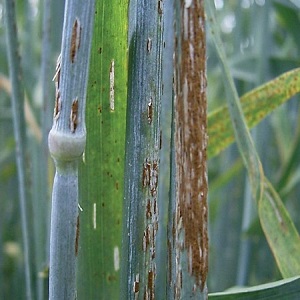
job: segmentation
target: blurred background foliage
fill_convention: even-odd
[[[273,257],[262,231],[257,215],[246,174],[237,148],[235,143],[219,155],[208,160],[209,167],[210,261],[208,284],[210,292],[221,291],[235,285],[253,285],[273,281],[281,278]],[[291,69],[299,67],[300,41],[300,0],[214,0],[217,11],[217,17],[222,29],[222,37],[233,76],[240,96],[257,86]],[[29,104],[31,115],[27,113],[27,182],[29,195],[28,212],[30,223],[30,250],[35,294],[38,299],[46,299],[47,281],[42,280],[47,277],[48,238],[47,217],[50,205],[50,191],[53,175],[53,166],[49,158],[47,172],[40,167],[40,156],[43,146],[33,125],[35,119],[40,130],[43,122],[43,107],[41,74],[43,7],[47,0],[16,0],[19,41],[25,91]],[[13,133],[6,53],[5,31],[3,19],[3,6],[1,1],[0,6],[0,179],[0,299],[21,299],[25,293],[19,207]],[[299,231],[300,227],[299,211],[300,173],[299,164],[300,154],[299,96],[296,96],[271,114],[251,132],[266,175],[280,194]],[[210,112],[225,104],[225,94],[221,70],[214,46],[208,34],[207,40],[208,98],[208,108]],[[51,21],[49,73],[50,81],[54,75],[56,59],[60,50],[60,46],[64,6],[64,1],[55,0],[51,2]],[[50,121],[54,104],[54,84],[51,84],[48,92],[51,110]],[[47,187],[41,183],[43,175],[46,179]]]
[[[221,291],[234,285],[255,285],[260,283],[273,281],[281,277],[259,223],[255,204],[252,199],[248,179],[235,143],[218,156],[209,160],[209,164],[210,252],[210,268],[208,284],[211,291]],[[214,0],[217,11],[217,18],[222,30],[222,39],[238,92],[240,96],[261,84],[274,78],[286,71],[299,66],[299,32],[297,28],[300,24],[300,1],[267,1],[255,0],[230,1]],[[255,128],[251,132],[266,175],[270,180],[282,198],[292,217],[298,230],[300,227],[298,214],[300,203],[298,198],[299,188],[299,144],[299,105],[298,96],[290,100],[271,114]],[[214,46],[208,35],[208,108],[210,112],[216,109],[225,103],[225,91],[223,83],[221,70]]]

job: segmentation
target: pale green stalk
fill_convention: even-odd
[[[17,36],[17,30],[15,14],[15,2],[11,0],[4,0],[5,10],[5,19],[7,43],[7,50],[9,69],[12,88],[12,98],[11,96],[13,116],[14,132],[16,144],[16,160],[18,172],[19,196],[22,229],[23,245],[23,251],[25,271],[26,293],[26,299],[30,300],[33,296],[32,295],[31,276],[29,240],[29,230],[27,214],[27,197],[25,173],[25,156],[26,152],[25,139],[25,125],[23,105],[24,105],[24,94],[21,77],[20,59],[19,56]]]
[[[161,125],[161,135],[162,145],[160,153],[160,179],[158,185],[158,196],[159,224],[157,236],[158,241],[156,254],[157,260],[157,264],[162,267],[158,268],[155,286],[156,286],[156,295],[165,295],[167,280],[167,275],[170,273],[167,266],[168,262],[167,251],[168,247],[167,240],[168,210],[170,194],[170,157],[171,146],[170,142],[171,136],[172,110],[173,80],[173,67],[169,67],[173,65],[174,43],[174,0],[166,0],[163,7],[164,17],[164,23],[163,36],[164,44],[162,62],[163,62],[162,73],[163,94],[162,97]]]
[[[32,161],[32,190],[33,212],[35,217],[33,220],[34,229],[35,261],[35,267],[37,276],[36,280],[37,294],[36,298],[41,300],[48,297],[48,278],[49,248],[50,226],[50,189],[48,181],[49,163],[48,136],[51,126],[52,115],[54,99],[54,90],[52,80],[53,61],[51,47],[51,0],[44,0],[41,5],[42,11],[42,29],[41,68],[40,72],[42,89],[42,102],[40,119],[42,136],[41,142],[35,140],[30,143],[30,150]]]
[[[53,125],[49,135],[49,149],[55,163],[56,169],[53,188],[52,201],[50,247],[49,299],[76,299],[76,258],[78,250],[79,228],[80,220],[78,209],[78,161],[84,150],[86,137],[85,120],[85,102],[89,63],[89,59],[94,12],[94,1],[70,0],[65,3],[65,16],[63,30],[61,59],[58,60],[57,71],[55,75],[56,89],[56,98]]]
[[[158,204],[159,154],[161,145],[160,134],[160,112],[162,92],[161,76],[162,60],[162,49],[163,1],[143,1],[142,6],[140,1],[131,1],[129,8],[129,62],[127,122],[125,168],[125,180],[123,236],[121,295],[121,299],[152,299],[161,297],[161,295],[155,295],[156,289],[155,285],[158,268],[163,267],[158,265],[156,259],[157,235],[159,216]]]
[[[167,299],[207,299],[208,245],[207,218],[208,218],[207,197],[208,188],[206,159],[207,137],[207,113],[206,90],[206,55],[204,1],[199,0],[185,1],[175,1],[175,38],[174,79],[174,127],[173,131],[174,137],[175,157],[174,170],[171,171],[173,176],[170,180],[177,182],[172,187],[170,211],[169,238],[168,242],[169,262],[168,266],[170,273],[168,280]]]

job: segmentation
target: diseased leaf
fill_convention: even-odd
[[[291,97],[300,92],[300,69],[298,68],[291,71],[287,72],[272,80],[247,93],[240,98],[241,105],[248,127],[251,128],[255,126],[269,114],[282,104],[289,100]],[[229,114],[228,107],[224,105],[224,106],[208,115],[208,132],[209,136],[208,153],[209,159],[215,156],[235,141],[232,125]]]
[[[260,221],[263,229],[280,271],[284,278],[295,276],[300,274],[300,240],[299,235],[286,209],[277,193],[265,177],[264,184],[264,193],[262,199],[259,201],[258,206]]]

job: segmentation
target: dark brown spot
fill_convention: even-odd
[[[135,281],[134,284],[133,289],[134,293],[138,293],[139,291],[139,281]]]
[[[158,13],[161,14],[163,13],[163,7],[162,0],[159,0],[158,3]]]
[[[161,151],[162,147],[162,130],[160,130],[159,144],[159,148]]]
[[[72,32],[71,41],[70,54],[71,62],[74,63],[75,57],[78,50],[80,46],[81,32],[82,28],[81,27],[78,19],[76,18],[73,25]]]
[[[154,299],[154,272],[151,270],[149,270],[148,273],[148,285],[149,295],[150,293],[149,298],[150,299]]]
[[[72,133],[74,133],[76,130],[78,123],[78,100],[77,98],[73,100],[71,109],[70,120],[70,128]]]
[[[78,253],[78,247],[79,241],[80,227],[79,214],[77,218],[76,231],[75,246],[75,254],[77,257]]]

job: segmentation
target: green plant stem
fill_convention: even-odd
[[[175,1],[175,37],[174,80],[174,126],[175,170],[170,171],[176,175],[171,179],[176,181],[175,195],[170,204],[171,215],[170,217],[168,246],[170,274],[168,280],[167,299],[207,299],[208,245],[207,219],[208,215],[207,200],[208,185],[207,178],[206,154],[207,142],[207,112],[206,89],[206,57],[204,1],[196,0],[192,1]],[[174,196],[174,185],[172,184],[171,196]]]
[[[78,198],[78,162],[84,150],[86,138],[85,119],[85,103],[92,33],[94,12],[94,1],[70,0],[65,3],[65,14],[63,30],[61,58],[58,62],[55,78],[56,86],[56,100],[54,114],[53,125],[48,138],[50,153],[55,161],[56,171],[53,188],[52,201],[50,245],[49,299],[76,299],[76,259],[78,252],[79,227]]]
[[[131,1],[129,8],[129,63],[127,121],[125,167],[125,180],[123,238],[121,294],[121,299],[132,299],[137,298],[154,299],[156,289],[155,285],[158,265],[156,259],[158,220],[159,216],[157,195],[158,196],[160,136],[160,117],[162,90],[161,78],[162,66],[162,38],[163,12],[162,1],[141,1]]]
[[[53,110],[54,94],[52,84],[52,69],[53,62],[52,58],[51,37],[51,30],[52,26],[51,17],[51,0],[43,0],[41,6],[42,12],[42,38],[41,67],[40,71],[42,90],[42,103],[40,119],[42,136],[41,143],[31,142],[32,164],[32,188],[33,210],[35,217],[33,220],[35,240],[35,265],[37,277],[37,299],[43,299],[48,298],[48,272],[46,272],[49,260],[50,218],[50,190],[48,182],[49,166],[53,169],[52,162],[49,158],[48,139],[48,135],[51,128],[52,114]]]
[[[18,172],[19,196],[20,210],[21,214],[22,234],[23,240],[25,273],[26,291],[26,297],[28,300],[32,299],[31,272],[30,262],[29,235],[29,229],[27,213],[27,197],[25,173],[25,157],[26,153],[25,138],[25,125],[23,105],[24,103],[24,93],[21,78],[20,56],[19,58],[15,12],[15,2],[12,0],[4,0],[5,8],[5,22],[7,33],[6,35],[7,39],[7,50],[9,69],[12,88],[12,95],[11,99],[12,103],[13,116],[14,132],[16,144],[16,159]]]

